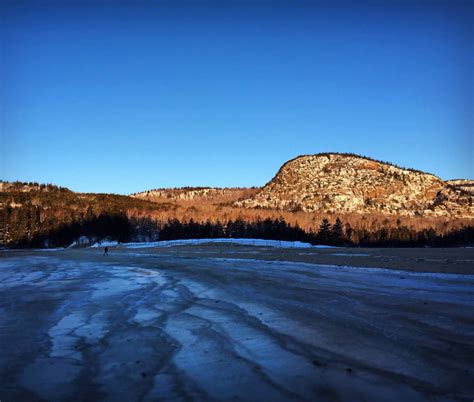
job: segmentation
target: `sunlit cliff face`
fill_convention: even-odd
[[[459,217],[474,218],[474,209],[472,205],[473,191],[472,183],[467,180],[455,180],[446,182],[431,174],[402,168],[389,164],[354,155],[342,154],[322,154],[298,157],[284,164],[275,177],[255,196],[236,203],[237,206],[334,213],[355,212],[365,213],[378,212],[387,214]]]

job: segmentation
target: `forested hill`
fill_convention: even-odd
[[[62,187],[32,183],[2,183],[0,185],[0,245],[8,247],[63,247],[72,243],[86,245],[98,240],[109,238],[124,242],[129,241],[154,241],[160,239],[202,238],[211,237],[254,237],[279,240],[299,240],[313,243],[379,246],[450,246],[473,244],[472,220],[437,217],[407,216],[386,216],[375,213],[357,214],[337,214],[262,208],[247,208],[235,205],[241,200],[258,193],[259,189],[227,189],[223,190],[181,189],[155,191],[144,198],[110,194],[76,193]]]
[[[161,209],[159,204],[122,195],[83,193],[75,193],[65,188],[52,185],[40,185],[36,183],[9,183],[1,182],[0,187],[0,242],[4,245],[15,244],[19,245],[29,244],[36,239],[46,240],[49,234],[63,227],[87,221],[92,221],[101,216],[114,216],[133,217],[148,216]],[[37,240],[34,245],[39,245]]]

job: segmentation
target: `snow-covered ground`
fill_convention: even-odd
[[[322,245],[312,245],[308,243],[297,241],[288,241],[272,240],[245,238],[207,238],[203,239],[187,239],[147,242],[141,242],[119,243],[117,241],[103,240],[94,243],[89,247],[93,248],[108,247],[135,248],[170,247],[178,246],[195,245],[216,243],[219,244],[230,244],[252,246],[272,247],[283,248],[335,248],[334,246]],[[75,241],[66,248],[72,248],[78,245]],[[83,245],[85,243],[80,243],[79,245]]]
[[[310,245],[312,244],[298,241],[290,241],[268,240],[260,239],[238,238],[209,238],[207,239],[189,239],[175,240],[151,242],[123,243],[120,247],[129,248],[138,248],[161,247],[169,247],[183,245],[195,245],[211,243],[218,243],[242,245],[270,247],[289,248],[332,248],[332,246],[322,245]]]
[[[91,248],[108,247],[114,247],[118,246],[119,243],[116,241],[103,240],[99,242],[97,242],[95,243],[90,246]]]
[[[53,400],[153,401],[157,400],[310,401],[447,401],[470,400],[474,394],[473,372],[474,350],[474,275],[411,273],[398,271],[284,262],[262,261],[267,249],[256,246],[251,259],[210,257],[198,258],[129,250],[119,247],[111,257],[104,257],[97,249],[65,250],[61,252],[3,252],[0,261],[0,399],[7,401]]]

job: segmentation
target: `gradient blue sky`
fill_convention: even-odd
[[[2,2],[0,82],[0,179],[51,182],[78,191],[127,193],[158,187],[207,185],[214,186],[239,186],[262,185],[272,177],[283,162],[298,155],[331,151],[352,152],[431,172],[443,178],[473,178],[473,28],[473,3],[468,1],[328,2],[273,1],[171,1],[140,1],[132,3],[108,1],[73,2],[18,1]]]

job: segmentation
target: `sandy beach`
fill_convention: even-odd
[[[2,251],[0,257],[1,320],[0,325],[0,396],[3,401],[77,400],[132,401],[228,400],[417,401],[448,401],[471,400],[473,395],[474,329],[474,251],[470,249],[358,249],[332,248],[290,249],[214,244],[210,245],[133,249],[111,247],[109,257],[102,256],[102,249],[78,249],[51,251]]]

